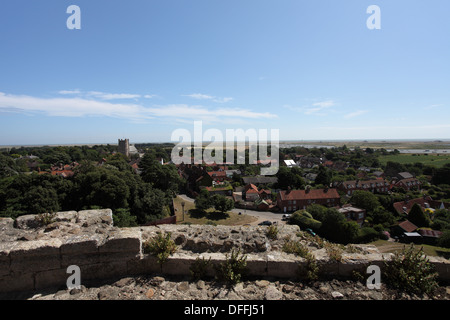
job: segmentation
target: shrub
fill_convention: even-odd
[[[319,266],[315,260],[314,256],[309,252],[308,252],[304,258],[306,259],[306,265],[304,266],[301,265],[298,272],[299,272],[299,277],[304,278],[309,281],[313,281],[318,279],[320,270]]]
[[[296,241],[289,238],[287,238],[284,243],[282,249],[284,252],[294,254],[304,258],[306,258],[310,253],[307,247],[300,242],[301,241]]]
[[[148,253],[156,257],[158,262],[161,266],[167,261],[168,257],[176,251],[177,247],[175,243],[171,238],[171,233],[164,234],[159,232],[156,237],[144,243],[143,246],[144,253]]]
[[[435,271],[433,265],[431,264],[423,253],[423,247],[419,250],[415,250],[413,244],[408,249],[405,246],[402,252],[397,252],[391,261],[384,262],[385,267],[384,276],[388,285],[396,289],[403,290],[410,293],[414,293],[418,294],[423,293],[429,293],[435,290],[438,285],[436,280],[438,275]]]
[[[342,259],[342,255],[343,251],[342,247],[336,244],[331,244],[333,243],[326,242],[325,244],[325,248],[330,260],[337,262],[341,261]]]
[[[279,231],[277,226],[275,225],[270,225],[268,228],[268,229],[266,234],[268,238],[272,240],[276,240],[278,237],[278,233]]]
[[[199,280],[205,277],[206,276],[208,267],[211,265],[211,257],[207,260],[203,257],[201,260],[199,256],[195,261],[190,267],[190,271],[192,279],[195,280]]]
[[[236,250],[233,249],[231,252],[231,256],[226,255],[226,261],[220,264],[215,267],[216,275],[217,280],[228,284],[233,285],[239,283],[244,275],[247,271],[247,256],[240,253],[240,249]]]
[[[51,213],[46,213],[38,214],[35,218],[39,223],[40,225],[45,226],[46,226],[54,222],[56,215],[56,213],[50,212]]]

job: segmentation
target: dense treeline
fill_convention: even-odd
[[[117,148],[109,146],[90,147],[69,147],[21,149],[11,150],[9,154],[0,154],[0,165],[2,169],[0,177],[0,215],[15,218],[19,215],[72,210],[80,210],[94,208],[110,208],[122,223],[128,225],[137,223],[141,224],[162,218],[170,214],[171,199],[183,184],[177,173],[175,166],[171,165],[162,166],[157,160],[154,152],[150,152],[144,156],[141,162],[142,175],[136,174],[125,157],[120,154],[114,154]],[[69,164],[73,162],[80,163],[73,169],[74,175],[66,178],[48,173],[43,173],[41,168],[50,167],[58,163]],[[35,168],[28,168],[25,161],[39,161],[41,173]],[[39,157],[39,159],[20,159],[20,156],[31,155]]]

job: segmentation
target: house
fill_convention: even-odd
[[[422,210],[430,209],[433,211],[437,209],[450,209],[450,203],[445,202],[438,200],[434,200],[428,196],[414,199],[407,199],[403,201],[394,203],[393,206],[396,211],[400,214],[409,214],[412,207],[416,203],[421,206]]]
[[[330,207],[339,206],[340,204],[340,197],[336,189],[332,188],[320,189],[312,189],[308,188],[305,190],[295,190],[279,191],[277,198],[277,205],[279,209],[283,212],[291,212],[302,209],[306,209],[308,205],[314,204],[318,204]]]
[[[230,179],[232,179],[235,174],[239,176],[241,175],[241,171],[239,170],[225,170],[226,177]]]
[[[307,156],[303,157],[301,157],[297,163],[301,168],[312,168],[321,165],[323,162],[323,158]]]
[[[217,183],[221,183],[229,179],[227,176],[225,171],[212,171],[206,173],[211,177],[213,181]]]
[[[294,160],[284,160],[285,165],[288,167],[292,167],[297,166],[297,165]]]
[[[418,227],[408,220],[404,220],[392,228],[392,234],[395,236],[400,237],[404,237],[406,233],[411,235],[416,231]]]
[[[259,191],[259,195],[260,199],[265,200],[271,200],[272,198],[272,194],[271,190],[266,189],[262,189]]]
[[[319,174],[312,173],[308,173],[304,175],[304,178],[312,182],[314,182],[318,175]]]
[[[414,177],[411,173],[407,172],[401,172],[397,174],[396,177],[398,180],[409,179],[414,178]]]
[[[435,245],[437,240],[442,236],[442,231],[423,229],[419,229],[418,232],[421,236],[422,238],[422,242],[427,244],[434,245]]]
[[[249,184],[247,185],[246,185],[242,193],[243,199],[245,199],[247,201],[254,201],[260,199],[260,197],[258,189],[254,184]]]
[[[387,193],[390,188],[390,184],[388,181],[381,179],[375,179],[371,180],[359,180],[345,181],[337,184],[337,189],[344,192],[349,196],[351,196],[355,190],[362,190],[369,191],[373,193],[375,192],[380,193]]]
[[[345,215],[345,216],[349,221],[353,221],[357,222],[360,227],[361,227],[365,219],[366,215],[366,210],[349,205],[345,205],[341,207],[343,208],[338,209],[339,212]]]
[[[396,181],[394,180],[391,186],[392,189],[394,187],[401,188],[407,191],[414,190],[420,190],[420,188],[422,184],[418,179],[414,178],[406,178],[408,179],[404,179]]]

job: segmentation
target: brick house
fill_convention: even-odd
[[[354,221],[361,227],[365,219],[366,215],[366,210],[349,205],[345,205],[341,207],[343,208],[338,209],[339,212],[345,215],[346,219],[350,221]]]
[[[406,178],[408,179],[403,179],[396,181],[394,181],[391,187],[394,187],[401,188],[407,191],[414,190],[420,190],[422,184],[418,179],[414,178]]]
[[[313,204],[317,204],[329,207],[334,207],[340,205],[340,197],[336,189],[331,188],[329,189],[317,189],[295,190],[279,191],[277,198],[277,205],[279,209],[283,212],[291,212],[302,209],[306,209],[309,205]]]
[[[337,189],[341,191],[346,193],[350,197],[354,191],[358,190],[362,190],[369,191],[373,193],[375,192],[380,193],[387,193],[390,188],[390,183],[383,179],[374,179],[372,180],[368,180],[364,181],[360,180],[346,181],[342,182],[337,185]]]

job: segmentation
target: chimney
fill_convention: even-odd
[[[286,194],[287,195],[291,192],[291,188],[290,185],[287,189]]]
[[[310,185],[306,186],[305,191],[305,193],[309,193],[310,191],[310,186],[308,186]]]

